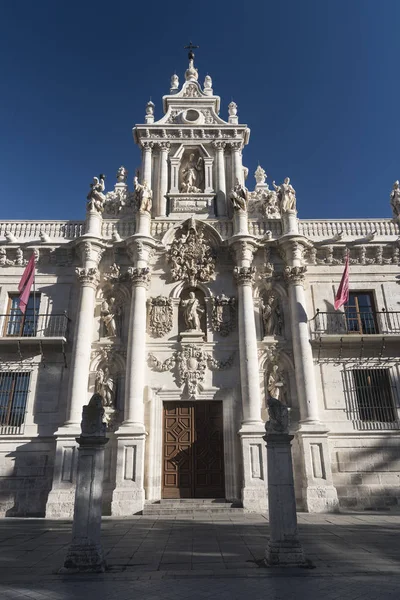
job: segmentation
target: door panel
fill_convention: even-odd
[[[223,423],[222,412],[222,402],[164,402],[163,478],[162,498],[184,498],[195,497],[199,498],[216,497],[224,497]]]

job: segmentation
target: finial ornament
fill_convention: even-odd
[[[198,72],[196,68],[194,66],[194,54],[193,49],[195,49],[199,48],[199,46],[193,45],[191,41],[190,40],[189,45],[188,45],[184,47],[184,48],[189,50],[188,54],[189,62],[189,66],[185,73],[185,77],[186,81],[197,81],[198,79]]]
[[[124,166],[121,166],[118,170],[116,175],[117,181],[117,183],[125,183],[127,178],[128,171],[126,170]]]
[[[171,77],[170,86],[170,92],[171,94],[176,93],[179,88],[179,79],[177,75],[175,74],[174,73]]]
[[[261,185],[265,184],[265,181],[267,176],[265,171],[259,164],[258,166],[254,174],[254,175],[256,182],[257,185]]]
[[[233,100],[228,106],[228,111],[229,117],[228,122],[232,124],[237,124],[238,122],[237,109],[237,105]]]
[[[145,122],[148,123],[154,123],[154,109],[155,105],[154,104],[151,100],[147,103],[146,108],[146,113]]]
[[[212,95],[213,93],[212,84],[212,80],[210,76],[208,75],[206,75],[204,82],[204,93],[208,95]]]

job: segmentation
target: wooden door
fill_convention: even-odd
[[[164,402],[164,409],[163,423],[164,431],[163,456],[163,487],[162,494],[163,498],[201,498],[224,497],[223,425],[222,412],[222,402],[200,402]]]

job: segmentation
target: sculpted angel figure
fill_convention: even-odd
[[[277,364],[275,364],[272,369],[269,375],[267,383],[267,388],[270,398],[274,398],[278,400],[284,395],[284,389],[285,384],[283,380],[282,375]]]
[[[277,186],[273,180],[273,186],[277,193],[281,212],[283,213],[296,210],[296,195],[295,191],[293,187],[290,183],[290,179],[288,176],[281,185]]]
[[[182,180],[181,191],[188,193],[197,193],[201,191],[199,187],[201,173],[202,167],[202,157],[200,157],[196,160],[195,154],[191,153],[188,160],[184,166],[182,170]]]
[[[230,198],[232,202],[233,206],[235,210],[247,211],[248,199],[248,193],[247,188],[243,186],[240,182],[238,178],[236,178],[235,184],[230,194]]]
[[[103,406],[108,407],[114,407],[115,388],[115,384],[114,380],[107,365],[104,369],[99,369],[96,374],[95,386],[96,392],[102,396],[103,400]]]
[[[105,325],[106,330],[108,336],[113,337],[117,335],[115,315],[114,308],[115,302],[115,298],[110,298],[109,302],[104,298],[101,305],[101,318]]]
[[[186,326],[188,330],[201,330],[200,317],[204,310],[200,305],[199,301],[196,297],[194,292],[190,292],[188,300],[181,300],[181,304],[183,309],[183,315]]]
[[[99,177],[93,177],[93,183],[90,184],[91,189],[87,197],[88,202],[87,207],[88,210],[95,210],[100,213],[102,213],[104,209],[104,205],[106,198],[103,193],[105,189],[105,175],[101,174],[100,173]]]
[[[153,193],[145,179],[142,184],[140,184],[136,175],[134,179],[135,191],[135,197],[137,205],[139,212],[145,212],[150,213],[152,206],[152,197]]]
[[[392,191],[390,195],[390,202],[393,212],[394,217],[396,217],[400,216],[400,184],[398,180],[394,183]]]

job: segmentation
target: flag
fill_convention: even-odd
[[[336,311],[344,304],[348,301],[349,297],[349,251],[346,258],[345,266],[341,281],[334,301],[334,307]]]
[[[19,300],[19,307],[22,313],[25,314],[27,304],[28,304],[29,297],[35,275],[35,258],[33,253],[25,269],[18,286],[18,289],[20,293]]]

